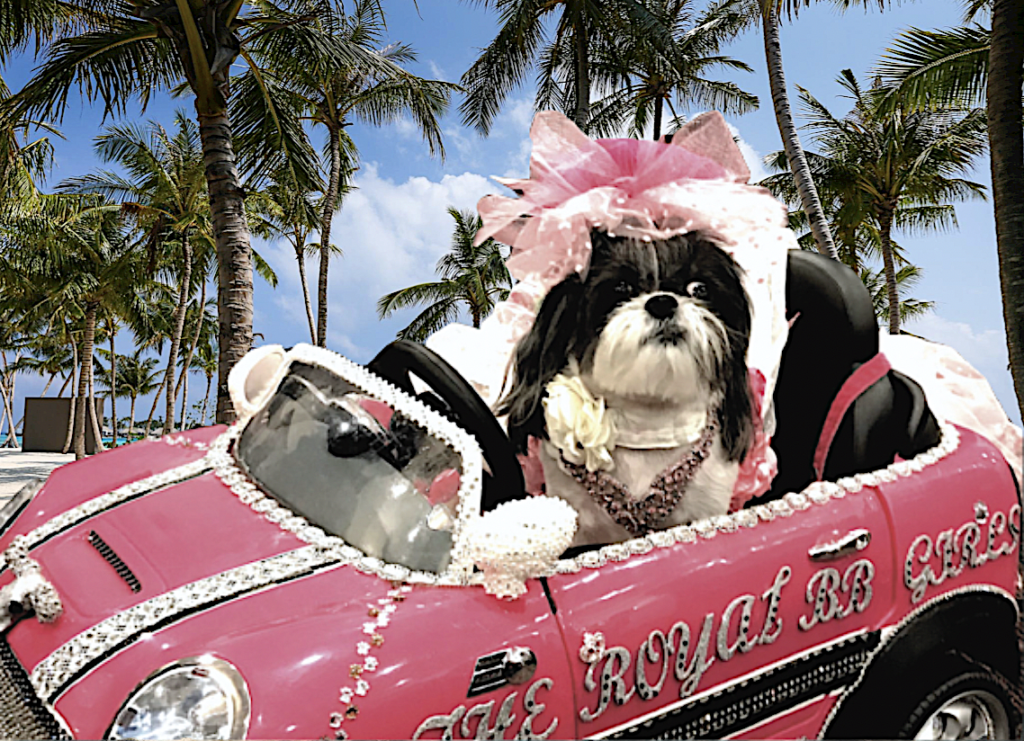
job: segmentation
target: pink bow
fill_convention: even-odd
[[[590,139],[562,114],[546,110],[537,114],[531,128],[532,148],[529,179],[498,179],[521,197],[485,196],[477,206],[484,223],[476,238],[478,244],[490,236],[513,247],[508,266],[513,276],[521,280],[532,274],[545,292],[572,272],[585,272],[590,260],[590,230],[597,227],[613,235],[631,235],[645,240],[662,239],[696,229],[709,229],[709,218],[684,205],[684,193],[680,186],[691,180],[722,180],[746,184],[750,172],[720,113],[712,112],[696,117],[673,136],[671,143],[630,139]]]

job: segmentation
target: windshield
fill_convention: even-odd
[[[440,573],[448,566],[462,465],[458,454],[420,425],[381,401],[367,395],[333,373],[317,366],[295,363],[268,403],[250,420],[237,443],[236,456],[245,471],[268,493],[315,525],[374,557],[420,571]]]

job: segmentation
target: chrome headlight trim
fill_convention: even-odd
[[[121,738],[114,735],[119,720],[133,702],[157,684],[177,674],[189,674],[199,678],[212,680],[231,704],[230,727],[226,736],[221,737],[232,739],[242,739],[246,737],[251,717],[251,699],[247,684],[241,674],[231,663],[208,654],[178,660],[166,665],[152,673],[135,687],[118,710],[104,736],[108,739]]]
[[[44,480],[40,478],[34,478],[26,484],[7,502],[0,509],[0,536],[4,535],[18,517],[35,497],[43,486]]]

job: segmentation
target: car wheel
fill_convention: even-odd
[[[1013,706],[1007,693],[1001,683],[987,673],[969,672],[960,674],[944,682],[917,704],[899,734],[899,738],[926,739],[1010,739]]]

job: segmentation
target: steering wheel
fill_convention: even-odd
[[[424,345],[406,340],[396,340],[381,350],[366,367],[415,398],[411,374],[417,375],[447,405],[452,419],[477,440],[491,472],[491,480],[484,479],[481,509],[486,512],[505,502],[526,497],[524,476],[513,447],[494,415],[475,389],[446,361]]]

